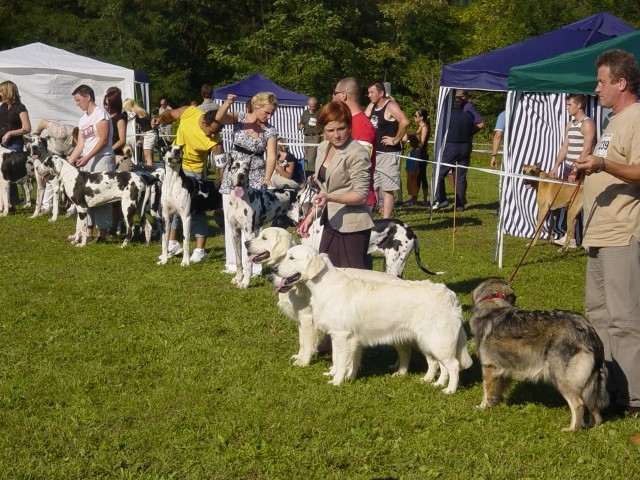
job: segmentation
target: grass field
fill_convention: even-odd
[[[175,258],[162,268],[155,264],[160,245],[120,247],[115,241],[79,249],[64,242],[75,226],[71,220],[28,219],[31,212],[19,208],[17,213],[0,220],[0,462],[1,479],[81,479],[104,478],[166,479],[352,479],[392,478],[407,479],[631,479],[640,477],[640,450],[628,440],[640,427],[638,419],[607,417],[603,426],[570,434],[559,431],[570,423],[570,411],[557,391],[543,386],[517,382],[506,404],[487,411],[475,410],[482,396],[480,369],[474,354],[474,366],[462,374],[458,392],[449,396],[419,381],[425,370],[424,360],[415,354],[410,375],[398,379],[385,373],[387,366],[395,361],[395,353],[388,346],[367,350],[358,379],[338,387],[329,386],[323,374],[331,360],[320,356],[307,368],[292,367],[288,357],[297,350],[297,327],[277,310],[273,289],[264,278],[253,279],[249,290],[237,290],[223,270],[223,235],[212,222],[208,261],[182,269]],[[419,235],[425,265],[447,273],[439,278],[458,294],[468,320],[471,305],[470,293],[481,280],[491,276],[509,277],[525,250],[526,239],[506,237],[503,270],[492,263],[497,217],[497,177],[475,172],[470,174],[469,209],[456,217],[455,244],[452,211],[436,212],[430,224],[426,210],[417,207],[400,210],[397,217],[408,222]],[[521,308],[583,310],[585,254],[581,248],[562,255],[543,241],[529,253],[513,283]],[[404,278],[421,280],[424,276],[411,259]]]

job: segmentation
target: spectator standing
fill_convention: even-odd
[[[112,127],[112,146],[116,161],[118,167],[124,156],[123,150],[126,140],[126,129],[128,118],[127,114],[123,112],[121,92],[119,88],[114,86],[108,88],[103,99],[103,105],[111,117]],[[112,214],[111,227],[108,233],[115,236],[119,230],[122,215],[121,208],[121,202],[113,202],[112,207]]]
[[[401,139],[405,136],[409,121],[396,102],[387,98],[384,84],[378,82],[369,86],[368,95],[371,102],[367,108],[366,113],[376,130],[376,142],[375,149],[377,150],[376,165],[374,176],[374,187],[376,191],[382,190],[383,209],[382,214],[383,218],[392,218],[395,203],[394,192],[401,188],[400,177],[400,166],[399,155],[401,151]]]
[[[23,151],[24,147],[23,135],[27,134],[31,132],[31,125],[29,115],[26,107],[22,104],[17,86],[13,81],[5,81],[0,84],[0,127],[0,141],[2,145],[11,150],[18,152]],[[19,199],[17,184],[11,182],[10,187],[10,208],[14,208]]]
[[[156,146],[157,138],[156,133],[152,125],[151,120],[146,110],[137,104],[135,100],[128,97],[123,104],[123,109],[129,113],[129,118],[136,120],[136,133],[142,135],[142,138],[137,139],[136,145],[138,147],[142,146],[144,155],[145,165],[152,167],[153,165],[153,151]]]
[[[205,181],[208,155],[212,148],[216,154],[223,153],[222,140],[219,134],[221,127],[220,123],[215,119],[215,110],[205,113],[195,106],[184,106],[176,109],[166,110],[158,119],[154,119],[154,127],[161,125],[172,123],[176,120],[180,121],[173,144],[182,146],[183,152],[182,170],[186,176],[201,181]],[[204,261],[208,256],[205,250],[208,231],[208,223],[206,213],[192,215],[191,226],[191,234],[196,238],[196,247],[191,254],[190,262],[197,263]],[[172,257],[180,254],[183,250],[177,239],[177,229],[180,228],[181,222],[178,215],[174,215],[169,237],[169,246],[168,255]]]
[[[159,127],[159,132],[163,139],[168,143],[168,139],[171,135],[171,125],[167,124]],[[158,111],[158,117],[162,115],[166,110],[171,110],[172,108],[168,103],[167,98],[162,98],[160,101],[160,105]]]
[[[305,147],[304,148],[304,153],[307,170],[314,170],[317,152],[317,145],[320,141],[319,128],[317,124],[318,111],[317,110],[317,99],[314,97],[309,97],[307,103],[307,109],[305,109],[301,115],[298,125],[298,129],[303,131]]]
[[[481,130],[485,128],[485,124],[482,116],[478,112],[475,107],[470,101],[468,90],[459,90],[461,89],[455,91],[455,97],[463,99],[464,104],[463,111],[470,113],[473,117],[475,129],[474,134]]]
[[[407,176],[407,190],[410,197],[405,204],[410,205],[415,205],[417,202],[418,190],[419,162],[421,155],[421,151],[419,147],[420,144],[417,136],[414,134],[408,136],[408,142],[410,146],[410,149],[408,157],[405,163],[405,168]]]
[[[567,179],[572,182],[576,180],[575,172],[571,173],[574,163],[578,158],[590,155],[594,146],[596,131],[595,122],[587,116],[584,109],[586,105],[586,96],[581,94],[568,94],[566,100],[566,107],[568,114],[574,118],[566,125],[563,143],[557,156],[550,174],[551,178],[558,178]]]
[[[430,120],[427,111],[424,109],[418,109],[414,115],[414,119],[418,124],[418,128],[415,134],[418,140],[420,153],[419,157],[421,161],[416,162],[418,165],[418,174],[416,196],[422,188],[422,194],[423,200],[419,204],[423,206],[428,206],[428,189],[427,170],[429,157],[428,144],[431,131]]]
[[[201,93],[203,102],[197,107],[205,113],[212,110],[217,110],[220,106],[214,102],[212,98],[213,96],[213,87],[208,84],[204,84],[201,88]]]
[[[112,147],[112,126],[110,114],[102,107],[95,104],[95,94],[92,88],[86,85],[80,85],[72,93],[75,103],[84,113],[79,122],[79,132],[77,145],[69,157],[69,163],[74,165],[82,171],[93,172],[103,172],[115,170],[115,158]],[[87,237],[92,241],[94,225],[100,230],[96,242],[105,242],[107,231],[110,226],[112,207],[109,203],[88,209]]]
[[[597,82],[595,90],[602,107],[611,108],[613,114],[596,147],[594,154],[578,158],[575,163],[577,170],[587,175],[584,182],[584,210],[586,221],[583,244],[588,250],[585,287],[585,312],[604,344],[605,363],[609,371],[608,388],[614,405],[636,417],[640,411],[640,303],[637,298],[640,287],[640,175],[640,106],[637,93],[640,85],[640,74],[636,58],[624,50],[609,50],[597,57]]]
[[[503,111],[497,116],[496,124],[494,130],[494,134],[492,140],[492,152],[491,156],[490,165],[493,169],[497,167],[497,157],[500,146],[505,128],[505,111]]]
[[[372,214],[377,203],[377,199],[375,191],[373,178],[376,164],[376,151],[374,147],[376,143],[376,131],[367,115],[363,112],[360,102],[360,84],[354,77],[347,77],[338,82],[333,93],[332,100],[337,101],[342,101],[348,106],[352,116],[351,134],[353,138],[366,148],[370,156],[370,184],[367,204]]]
[[[463,110],[464,100],[457,96],[454,100],[449,123],[449,127],[444,149],[442,162],[449,165],[441,165],[438,177],[437,192],[437,203],[433,206],[434,210],[447,207],[449,203],[446,196],[445,185],[445,178],[450,171],[455,171],[455,205],[456,211],[463,212],[467,202],[466,197],[467,184],[466,179],[472,148],[472,140],[474,129],[474,120],[472,114]]]

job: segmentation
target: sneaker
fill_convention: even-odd
[[[168,258],[170,258],[178,255],[182,253],[183,249],[179,242],[175,241],[170,241],[168,246],[167,257]],[[159,255],[158,257],[159,261],[162,257],[162,255]]]
[[[564,236],[560,238],[553,241],[554,244],[560,246],[564,246],[564,244],[566,240],[566,233]]]
[[[465,210],[466,209],[462,206],[458,206],[457,208],[456,206],[456,212],[464,212]]]
[[[437,202],[433,205],[432,209],[435,210],[437,210],[448,207],[449,206],[449,202],[446,200],[442,202]]]
[[[190,258],[190,262],[193,263],[199,263],[205,260],[208,256],[208,255],[204,249],[200,248],[195,248]]]

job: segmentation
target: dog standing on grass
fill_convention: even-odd
[[[27,207],[31,206],[31,185],[30,180],[34,175],[34,167],[33,160],[24,152],[15,152],[9,149],[0,146],[0,216],[7,216],[9,212],[10,202],[10,196],[9,191],[11,183],[20,183],[23,185],[25,196],[24,206]]]
[[[528,188],[534,188],[536,191],[536,198],[538,210],[535,234],[530,246],[534,247],[542,230],[541,226],[549,212],[563,208],[567,208],[567,226],[566,239],[564,244],[560,250],[566,252],[573,238],[574,240],[577,217],[582,210],[583,200],[583,194],[582,185],[571,183],[559,183],[541,182],[533,180],[525,179],[523,183]],[[541,170],[541,163],[534,165],[525,165],[523,168],[523,174],[544,179],[550,178],[549,175]]]
[[[168,262],[169,240],[169,234],[171,230],[172,215],[179,215],[182,223],[183,237],[183,254],[181,266],[188,266],[190,262],[191,217],[193,213],[200,213],[210,210],[216,210],[222,206],[222,196],[212,180],[201,183],[185,174],[182,168],[182,162],[183,156],[182,147],[173,144],[163,155],[163,160],[165,164],[165,171],[161,189],[162,231],[162,252],[156,264],[163,265]]]
[[[473,312],[469,322],[482,367],[483,387],[484,394],[479,408],[484,409],[501,403],[512,379],[544,381],[556,387],[567,402],[571,411],[571,424],[562,431],[574,431],[583,428],[585,409],[589,412],[589,424],[601,425],[602,421],[601,412],[609,403],[609,397],[605,387],[607,374],[604,362],[604,347],[595,330],[581,314],[565,310],[543,311],[523,311],[514,306],[516,298],[510,286],[502,279],[487,279],[473,291]]]
[[[122,212],[126,227],[126,236],[121,246],[125,247],[133,236],[133,222],[134,214],[138,214],[140,221],[140,229],[145,232],[146,243],[148,246],[151,235],[151,227],[146,220],[145,210],[151,191],[148,185],[153,181],[150,177],[145,179],[138,175],[128,172],[87,172],[78,170],[63,158],[57,155],[53,155],[37,165],[38,173],[47,181],[54,177],[58,178],[66,194],[76,206],[78,213],[75,233],[68,238],[70,242],[79,247],[84,247],[87,242],[87,217],[89,208],[117,201],[121,202]]]
[[[271,283],[277,283],[277,292],[285,291],[298,283],[304,283],[311,293],[310,302],[314,322],[321,331],[331,335],[333,364],[331,385],[340,385],[343,381],[356,378],[364,347],[387,344],[395,346],[399,355],[399,365],[408,364],[412,346],[416,346],[426,357],[428,369],[422,381],[433,382],[439,369],[440,375],[433,385],[443,387],[443,393],[451,394],[457,390],[460,371],[471,366],[472,360],[467,349],[467,338],[462,323],[462,310],[455,293],[442,284],[438,284],[427,281],[404,281],[379,272],[371,272],[385,279],[352,276],[333,266],[326,255],[321,255],[312,246],[298,245],[289,249],[284,258],[275,268]]]

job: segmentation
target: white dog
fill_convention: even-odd
[[[346,379],[355,379],[360,362],[363,347],[387,344],[405,347],[400,350],[400,363],[412,345],[416,345],[427,358],[428,369],[423,381],[433,382],[439,366],[441,374],[435,384],[444,388],[444,393],[454,393],[457,388],[460,370],[471,366],[472,361],[467,349],[467,339],[462,324],[462,311],[456,295],[444,285],[425,281],[384,280],[353,277],[334,267],[327,258],[308,246],[299,245],[291,248],[274,271],[282,279],[278,287],[278,292],[300,282],[305,283],[311,293],[311,304],[313,319],[319,329],[331,335],[333,352],[333,378],[330,383],[338,385]]]
[[[190,260],[191,214],[204,212],[208,210],[216,210],[222,206],[222,196],[212,181],[200,182],[196,179],[185,174],[182,168],[183,151],[181,146],[173,145],[162,155],[165,166],[164,178],[162,180],[162,186],[161,203],[163,232],[162,237],[162,252],[156,264],[163,265],[167,263],[169,256],[169,236],[173,215],[179,215],[182,223],[183,235],[183,254],[181,266],[189,266]]]
[[[316,345],[318,338],[318,330],[313,320],[312,311],[310,303],[311,293],[304,283],[298,283],[279,293],[278,306],[283,313],[298,324],[299,342],[299,352],[291,357],[295,366],[307,366],[317,352]],[[251,262],[273,266],[277,265],[283,260],[289,249],[295,245],[292,235],[284,229],[275,227],[269,227],[262,230],[256,238],[244,242]],[[342,270],[348,275],[360,278],[373,278],[387,282],[397,280],[396,277],[385,273],[359,269],[347,268]],[[401,346],[398,350],[399,354],[398,364],[392,366],[398,375],[404,374],[408,371],[410,356],[410,351]]]

